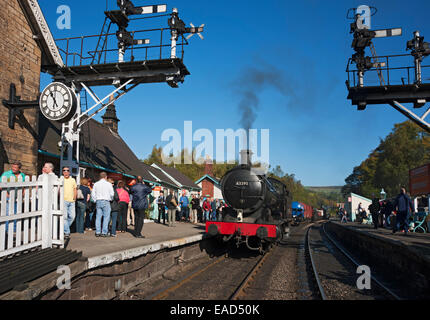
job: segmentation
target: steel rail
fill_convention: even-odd
[[[335,245],[338,250],[354,264],[358,267],[359,266],[361,265],[335,240],[328,234],[325,228],[325,224],[323,224],[322,227],[325,236]],[[371,275],[371,279],[375,282],[388,293],[397,300],[403,300],[400,297],[387,287],[372,274]]]
[[[310,234],[311,226],[310,226],[307,231],[306,235],[307,249],[310,260],[315,280],[316,280],[320,296],[321,296],[322,300],[328,300],[324,290],[321,283],[313,256],[312,250],[310,244]]]
[[[164,288],[160,290],[146,298],[143,300],[156,300],[165,299],[169,294],[171,292],[176,290],[186,283],[188,282],[208,269],[213,266],[224,260],[225,260],[225,256],[221,256],[221,257],[217,259],[213,262],[200,269],[197,270],[191,274],[184,277],[177,281],[172,285],[167,288]]]
[[[158,300],[167,298],[170,292],[173,292],[205,271],[210,268],[214,266],[220,262],[225,260],[227,256],[223,255],[211,263],[182,278],[167,288],[164,288],[149,296],[143,300]],[[250,272],[248,272],[246,276],[237,287],[234,291],[229,297],[228,300],[237,300],[238,297],[243,294],[243,290],[248,286],[250,281],[255,275],[266,259],[271,251],[269,251],[259,258],[257,262],[253,267]]]
[[[257,262],[238,287],[229,298],[228,300],[239,300],[239,297],[244,294],[244,289],[248,286],[250,282],[255,276],[267,258],[271,254],[272,250],[268,250],[270,251],[265,252],[265,254],[260,257]]]

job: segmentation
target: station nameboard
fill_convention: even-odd
[[[409,170],[409,184],[410,194],[413,196],[425,195],[430,194],[430,163],[421,167]]]

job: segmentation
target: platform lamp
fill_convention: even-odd
[[[381,193],[380,191],[381,198],[382,200],[386,200],[386,193],[382,187]]]

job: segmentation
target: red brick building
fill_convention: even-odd
[[[204,196],[208,196],[212,197],[216,199],[223,199],[220,183],[220,181],[213,176],[213,166],[212,162],[208,161],[207,161],[205,165],[205,175],[195,182],[195,184],[202,188],[202,195]]]

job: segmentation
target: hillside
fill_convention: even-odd
[[[323,186],[315,187],[310,186],[304,188],[306,189],[313,192],[328,194],[334,193],[338,194],[342,194],[341,193],[342,186]]]

